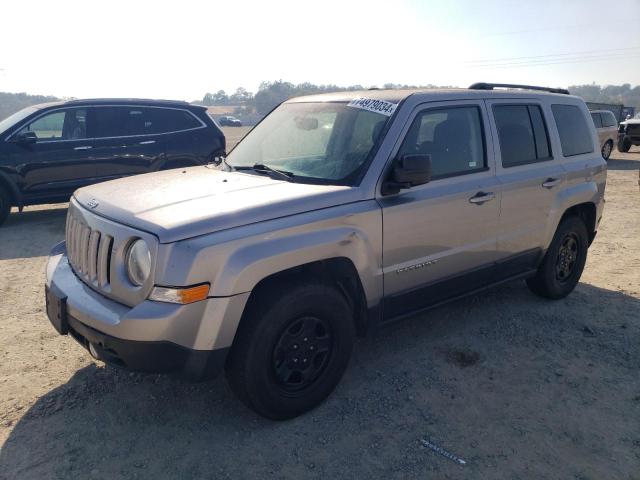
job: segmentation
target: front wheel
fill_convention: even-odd
[[[527,280],[527,284],[533,292],[545,298],[556,299],[563,298],[573,291],[579,280],[583,271],[587,256],[588,244],[588,234],[587,229],[582,219],[574,215],[563,220],[558,227],[550,246],[541,263],[535,276]]]
[[[265,288],[252,299],[235,339],[226,368],[227,378],[233,390],[247,406],[263,416],[276,420],[293,418],[317,406],[332,392],[344,373],[353,347],[355,332],[353,313],[343,294],[332,286],[313,283],[304,284],[284,283]]]

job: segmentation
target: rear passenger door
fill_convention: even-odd
[[[548,225],[557,192],[561,190],[566,180],[566,175],[557,152],[552,151],[547,120],[551,116],[547,106],[534,100],[486,100],[491,119],[491,127],[497,140],[495,144],[497,177],[500,183],[501,198],[500,205],[500,217],[497,242],[500,276],[509,276],[534,267],[545,245]]]
[[[603,135],[601,140],[601,144],[609,140],[613,141],[612,142],[612,147],[617,138],[618,124],[613,113],[611,112],[605,112],[601,114],[603,130]]]
[[[164,159],[164,137],[155,131],[156,122],[149,107],[118,105],[97,105],[89,108],[89,135],[92,139],[89,152],[93,161],[97,179],[101,181],[153,171]]]
[[[499,201],[490,140],[484,135],[488,128],[483,101],[446,102],[423,105],[415,110],[406,126],[402,141],[395,148],[392,157],[395,161],[404,154],[420,153],[432,155],[432,179],[429,183],[403,190],[393,195],[380,196],[378,200],[382,208],[383,224],[384,317],[392,318],[477,288],[491,282],[493,263],[495,259]]]

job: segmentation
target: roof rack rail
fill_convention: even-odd
[[[492,90],[495,88],[503,88],[524,89],[529,90],[544,91],[552,93],[562,94],[569,95],[570,93],[567,89],[536,86],[527,85],[509,84],[490,83],[478,82],[480,83],[475,83],[470,86],[469,89],[480,90]]]

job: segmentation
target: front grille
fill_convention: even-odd
[[[66,228],[66,240],[68,260],[75,273],[88,283],[103,289],[110,285],[110,267],[113,244],[113,237],[91,228],[80,219],[74,216],[70,208]]]

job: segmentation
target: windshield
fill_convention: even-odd
[[[0,122],[0,134],[4,133],[7,129],[11,127],[25,118],[38,110],[37,108],[33,107],[27,107],[13,114]]]
[[[235,168],[263,165],[289,173],[294,181],[305,181],[345,185],[355,185],[366,167],[373,148],[389,116],[341,103],[297,103],[283,104],[271,113],[246,136],[227,157],[227,164]]]

